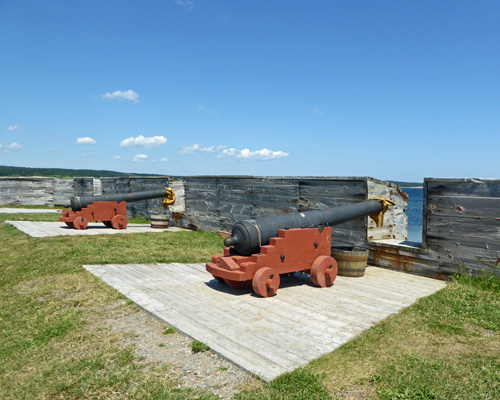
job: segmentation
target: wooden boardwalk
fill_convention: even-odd
[[[0,208],[0,213],[14,214],[15,213],[56,213],[59,212],[55,209],[38,209],[18,208]]]
[[[365,276],[361,278],[338,277],[333,287],[323,289],[311,285],[309,275],[296,274],[292,277],[282,279],[277,295],[271,298],[261,298],[254,295],[251,289],[241,291],[232,289],[214,279],[205,270],[205,264],[171,264],[86,265],[86,269],[144,309],[185,334],[209,345],[211,349],[248,371],[266,380],[270,380],[285,372],[291,371],[335,349],[386,317],[414,303],[418,298],[429,295],[446,286],[445,282],[369,266]]]
[[[12,225],[24,233],[32,237],[38,237],[71,236],[80,236],[110,234],[152,233],[173,232],[185,231],[192,232],[189,230],[176,227],[172,227],[165,229],[159,229],[153,228],[148,224],[128,224],[127,228],[122,230],[118,230],[104,226],[101,222],[90,222],[86,230],[78,230],[68,227],[62,222],[48,222],[26,221],[5,221],[9,224]]]

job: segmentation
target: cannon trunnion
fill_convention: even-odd
[[[89,221],[98,221],[103,222],[106,227],[111,227],[115,229],[125,229],[128,223],[126,216],[126,209],[127,201],[131,202],[164,197],[163,203],[164,207],[173,204],[175,200],[175,194],[172,188],[166,188],[159,190],[148,191],[120,194],[112,194],[97,196],[89,196],[75,197],[71,198],[69,207],[73,210],[63,209],[62,214],[59,220],[68,226],[75,229],[80,230],[86,229]]]
[[[337,263],[331,255],[332,226],[352,219],[368,216],[378,216],[380,221],[389,205],[395,205],[390,199],[378,198],[353,204],[321,210],[266,217],[238,222],[233,226],[231,237],[224,239],[224,254],[212,256],[212,261],[206,264],[206,268],[218,281],[223,281],[230,286],[237,289],[252,286],[255,293],[263,297],[274,296],[280,285],[280,275],[303,271],[310,274],[312,282],[319,287],[330,287],[337,277]]]

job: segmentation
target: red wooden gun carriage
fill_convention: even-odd
[[[395,205],[390,199],[378,198],[357,203],[326,209],[293,214],[286,214],[236,222],[232,229],[231,237],[224,239],[225,248],[224,254],[213,256],[211,262],[206,264],[206,268],[218,281],[223,281],[233,288],[242,288],[251,285],[256,294],[263,297],[274,296],[280,285],[280,275],[302,271],[309,273],[314,284],[321,287],[331,286],[337,277],[337,263],[331,256],[331,225],[336,225],[351,219],[368,216],[375,216],[382,222],[383,214],[389,205]]]

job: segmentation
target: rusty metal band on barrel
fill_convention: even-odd
[[[253,223],[249,221],[250,224],[255,227],[258,233],[259,247],[259,251],[261,246],[262,246],[261,233],[260,229],[257,224]]]

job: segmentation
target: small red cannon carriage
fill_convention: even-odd
[[[310,274],[313,284],[322,287],[330,287],[337,277],[337,263],[331,256],[331,225],[336,225],[355,218],[370,216],[376,218],[380,227],[385,212],[389,205],[396,204],[390,200],[381,197],[357,203],[321,210],[310,211],[294,214],[286,214],[242,221],[238,222],[233,226],[231,236],[224,240],[225,247],[223,255],[214,255],[211,262],[206,264],[206,268],[217,280],[226,282],[232,288],[242,288],[251,285],[256,294],[263,297],[274,296],[280,285],[280,275],[303,271]]]
[[[71,210],[65,209],[61,210],[63,215],[58,219],[68,226],[80,230],[86,229],[89,221],[99,221],[103,222],[105,226],[117,229],[125,229],[128,223],[126,216],[126,209],[127,201],[131,202],[164,197],[163,204],[165,208],[169,205],[173,204],[175,200],[175,194],[172,188],[165,188],[160,190],[137,192],[121,194],[112,194],[97,196],[92,196],[72,197],[68,206]]]

